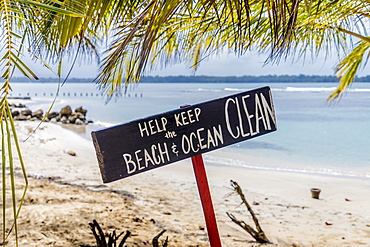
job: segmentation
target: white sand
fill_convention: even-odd
[[[168,230],[161,238],[169,237],[169,246],[209,246],[201,205],[190,160],[186,160],[108,184],[102,184],[93,144],[72,131],[53,123],[44,123],[27,142],[21,144],[28,174],[32,176],[25,205],[21,211],[19,232],[21,246],[94,246],[94,238],[87,224],[94,219],[101,223],[104,230],[130,231],[134,234],[127,242],[128,246],[139,246],[149,241],[163,229]],[[277,172],[217,166],[205,163],[207,171],[223,246],[259,246],[252,237],[229,219],[225,212],[231,212],[239,219],[254,227],[253,221],[237,195],[233,194],[229,183],[231,179],[239,183],[248,201],[257,215],[262,228],[274,246],[370,246],[370,179],[365,180],[283,172]],[[17,122],[19,139],[23,140],[37,124],[36,122]],[[310,190],[313,186],[321,189],[320,200],[312,199]],[[76,152],[76,156],[68,155],[69,150]]]

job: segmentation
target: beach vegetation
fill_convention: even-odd
[[[2,0],[0,4],[0,59],[1,85],[0,114],[2,165],[2,241],[6,242],[9,234],[14,233],[18,244],[17,220],[28,184],[13,118],[9,106],[8,97],[12,89],[11,85],[14,72],[17,71],[30,80],[37,80],[38,76],[23,58],[27,54],[35,61],[53,72],[57,78],[61,78],[63,61],[68,58],[72,66],[78,61],[91,62],[93,58],[98,58],[103,50],[100,70],[95,81],[108,98],[132,83],[138,82],[147,71],[173,64],[187,62],[195,72],[202,61],[222,53],[227,52],[242,56],[249,50],[270,54],[266,62],[277,63],[285,58],[316,57],[320,52],[346,54],[338,65],[336,72],[340,79],[340,87],[329,97],[336,98],[351,84],[360,68],[365,65],[370,54],[370,39],[367,35],[369,20],[369,5],[367,0],[345,0],[331,1],[327,0],[257,1],[214,0],[206,1],[154,0],[145,1],[69,0]],[[24,193],[19,198],[15,193],[15,168],[18,164],[21,168],[25,184]],[[11,189],[10,198],[12,221],[7,223],[7,188]]]
[[[95,238],[97,247],[123,247],[126,242],[126,241],[131,235],[131,233],[128,229],[123,236],[124,233],[124,232],[117,234],[115,230],[111,233],[104,232],[101,227],[97,220],[93,220],[89,225],[92,232]],[[159,239],[166,231],[167,230],[162,230],[161,232],[152,239],[152,246],[155,247],[167,247],[168,245],[168,235],[161,246],[160,244]],[[141,243],[145,245],[149,244],[149,240],[148,242]],[[122,235],[123,237],[121,238]]]

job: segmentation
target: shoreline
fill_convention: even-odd
[[[248,169],[260,171],[265,171],[280,172],[293,173],[322,176],[342,178],[349,178],[363,180],[370,180],[370,173],[361,173],[357,171],[345,169],[340,170],[336,167],[331,168],[326,168],[322,170],[317,170],[314,168],[308,169],[303,167],[307,164],[299,164],[299,168],[292,168],[293,166],[297,166],[297,163],[290,161],[279,160],[277,163],[285,165],[285,167],[275,166],[267,166],[264,164],[270,164],[277,161],[272,158],[263,158],[255,156],[245,155],[239,153],[229,152],[234,148],[230,147],[224,147],[224,148],[204,154],[202,155],[205,162],[212,166],[229,167],[235,167],[239,169]],[[96,123],[85,125],[80,125],[66,124],[60,125],[64,128],[73,131],[87,140],[91,142],[91,131],[108,128],[109,127]],[[240,165],[235,165],[235,163],[245,163],[244,160],[248,160],[248,163]],[[233,164],[226,162],[232,160]],[[257,163],[261,165],[252,165]],[[215,155],[211,154],[213,153],[218,153]],[[236,153],[237,158],[234,157]],[[333,169],[337,168],[337,170]]]
[[[78,134],[59,125],[45,122],[27,142],[20,142],[24,160],[30,179],[30,186],[19,220],[20,246],[60,246],[93,245],[95,241],[87,223],[95,219],[102,224],[103,230],[122,232],[128,229],[135,234],[127,243],[135,246],[150,240],[162,230],[167,230],[162,238],[169,237],[169,246],[209,246],[196,184],[190,160],[185,160],[111,183],[103,184],[92,143]],[[230,180],[234,180],[239,184],[257,216],[263,230],[273,244],[267,246],[363,246],[370,245],[370,198],[367,196],[370,190],[370,180],[361,180],[349,178],[260,170],[237,167],[224,167],[205,163],[220,234],[223,245],[235,247],[258,246],[252,237],[229,219],[225,212],[229,212],[254,227],[253,223],[247,210],[241,203],[240,198],[232,193]],[[16,122],[19,140],[23,140],[37,122]],[[315,187],[322,189],[319,200],[311,198],[310,189]],[[76,152],[76,156],[69,155],[68,151]]]
[[[301,174],[315,176],[320,176],[332,178],[341,178],[345,179],[362,180],[370,180],[370,175],[350,175],[342,173],[337,172],[333,173],[323,171],[299,169],[287,168],[274,167],[254,166],[248,166],[242,165],[242,166],[226,164],[224,163],[218,163],[214,161],[204,158],[206,163],[207,161],[212,164],[207,164],[209,165],[219,167],[226,167],[224,168],[234,167],[238,169],[243,169],[259,171],[282,173]],[[239,160],[235,161],[238,162]]]

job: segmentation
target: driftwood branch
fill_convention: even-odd
[[[241,227],[246,231],[259,243],[271,243],[267,238],[259,223],[257,218],[252,209],[248,203],[240,187],[235,181],[231,180],[231,185],[236,193],[239,195],[243,203],[247,208],[251,215],[256,227],[256,230],[254,229],[243,221],[239,220],[237,220],[235,216],[227,212],[227,214],[232,221]]]

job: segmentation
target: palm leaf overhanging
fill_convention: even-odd
[[[50,64],[60,64],[64,57],[87,61],[94,57],[99,58],[99,46],[108,43],[106,50],[103,54],[100,71],[96,81],[109,98],[130,84],[138,81],[147,71],[172,64],[186,62],[195,70],[203,60],[218,53],[227,51],[242,56],[250,49],[270,54],[269,61],[277,62],[290,56],[301,57],[309,53],[314,57],[320,52],[348,54],[339,64],[337,71],[341,84],[331,97],[338,97],[353,81],[358,71],[366,62],[369,56],[370,40],[366,33],[369,23],[369,0],[202,0],[198,1],[184,0],[64,0],[0,0],[0,71],[3,83],[1,89],[0,116],[2,143],[2,172],[3,206],[5,207],[7,185],[14,191],[14,164],[13,153],[18,156],[23,170],[26,188],[19,201],[12,195],[13,213],[13,221],[11,229],[17,230],[16,221],[28,184],[9,105],[8,96],[11,90],[11,78],[16,69],[29,79],[38,79],[36,73],[22,60],[25,52],[48,68]],[[5,211],[3,211],[3,241],[7,239]]]
[[[156,68],[155,66],[165,66],[169,64],[187,61],[191,61],[190,67],[197,68],[200,61],[219,52],[227,51],[242,55],[247,51],[252,49],[270,53],[269,60],[273,62],[278,62],[286,57],[295,55],[300,57],[309,53],[314,57],[320,52],[342,53],[347,52],[353,42],[353,38],[364,37],[369,19],[369,5],[367,1],[327,1],[293,0],[289,1],[279,0],[272,1],[268,0],[244,1],[239,0],[219,1],[214,0],[202,1],[174,1],[155,0],[151,1],[132,1],[134,8],[126,8],[127,14],[116,20],[113,30],[115,34],[110,46],[105,53],[101,66],[101,71],[96,81],[100,84],[102,89],[109,95],[120,89],[122,82],[124,86],[139,81],[141,76],[147,71]],[[352,82],[354,77],[345,76],[352,71],[348,69],[354,61],[347,59],[346,64],[340,71],[342,86],[337,89],[341,92]],[[362,42],[369,43],[368,39]]]

